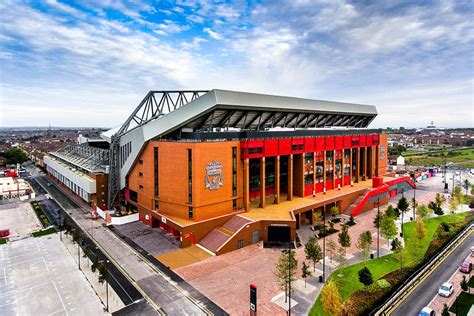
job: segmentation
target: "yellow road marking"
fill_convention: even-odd
[[[406,297],[407,297],[417,288],[423,283],[425,279],[435,271],[441,263],[443,263],[446,258],[461,244],[469,237],[473,230],[472,226],[466,235],[462,237],[458,240],[456,245],[450,250],[444,254],[438,262],[418,281],[408,292],[403,295],[401,300],[400,300],[387,311],[387,315],[391,315],[391,314],[401,303],[405,301]]]

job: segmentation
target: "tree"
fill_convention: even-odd
[[[437,203],[436,201],[431,201],[430,203],[429,201],[428,208],[429,208],[437,215],[444,215],[444,213],[442,209]]]
[[[332,257],[336,254],[337,250],[337,245],[335,241],[330,239],[330,240],[327,241],[327,248],[330,254],[330,261],[332,264]]]
[[[443,203],[445,203],[446,199],[445,199],[444,195],[443,195],[439,193],[437,193],[435,197],[435,202],[438,207],[441,208]]]
[[[469,287],[468,286],[468,282],[467,284],[466,278],[464,275],[463,278],[460,283],[460,285],[461,289],[465,292],[468,291]]]
[[[395,222],[394,218],[390,217],[391,216],[384,215],[381,220],[380,227],[380,231],[382,236],[388,240],[392,239],[397,235],[398,231]]]
[[[376,228],[379,228],[379,226],[381,219],[382,215],[381,213],[377,213],[374,219],[373,224]]]
[[[424,219],[428,217],[432,214],[433,211],[427,206],[423,204],[420,204],[416,209],[416,214],[422,219]]]
[[[313,264],[313,268],[315,272],[315,266],[318,261],[322,259],[323,259],[323,254],[321,248],[317,242],[316,237],[312,236],[305,245],[305,249],[304,250],[306,255],[306,259],[311,261]]]
[[[342,228],[341,233],[338,234],[338,240],[340,245],[344,248],[344,252],[346,253],[346,249],[351,246],[351,238],[348,232],[348,225],[342,225]]]
[[[324,311],[331,315],[338,315],[342,307],[341,298],[336,286],[334,282],[331,280],[327,282],[327,283],[322,290],[321,297]]]
[[[339,247],[338,251],[337,256],[339,263],[338,269],[342,269],[347,266],[347,264],[346,249],[343,247]],[[342,278],[341,281],[343,280]]]
[[[28,158],[27,154],[20,149],[18,148],[12,148],[5,151],[4,155],[7,160],[7,164],[15,164],[19,163],[20,164],[28,160]]]
[[[441,316],[450,316],[449,308],[447,304],[445,303],[443,306],[442,313],[441,311]]]
[[[331,206],[330,212],[333,217],[334,217],[339,214],[339,208],[337,206],[333,206],[332,208]]]
[[[466,196],[468,193],[468,191],[471,186],[471,184],[469,180],[467,179],[465,179],[463,183],[463,187],[466,191]]]
[[[412,198],[411,201],[410,205],[412,209],[414,208],[416,209],[418,205],[418,203],[415,198]]]
[[[455,197],[450,197],[449,202],[449,209],[452,215],[453,213],[454,215],[454,212],[458,209],[459,205],[459,203]]]
[[[277,283],[280,289],[285,291],[285,303],[287,300],[287,296],[288,284],[290,284],[296,280],[297,260],[295,256],[295,252],[290,250],[288,253],[281,253],[278,261],[276,267],[274,274],[277,280]]]
[[[403,196],[398,202],[397,205],[397,209],[400,211],[401,215],[401,229],[403,233],[404,215],[409,208],[409,204],[407,199]]]
[[[418,240],[419,242],[419,246],[421,246],[421,242],[426,236],[426,229],[425,225],[423,221],[419,219],[416,220],[415,231],[415,236]]]
[[[369,257],[371,250],[371,246],[373,241],[371,232],[369,231],[365,231],[360,234],[358,238],[358,243],[357,241],[356,247],[361,251],[364,261],[367,261]]]
[[[366,267],[365,267],[358,271],[359,281],[367,287],[369,285],[373,283],[373,278],[372,274],[368,268]]]
[[[460,186],[456,186],[452,195],[457,201],[459,205],[465,203],[465,199],[462,193],[462,190]]]
[[[396,258],[400,263],[402,269],[403,263],[402,261],[403,257],[403,246],[401,242],[398,238],[394,238],[392,241],[391,246],[392,251],[395,253]]]
[[[311,272],[309,270],[309,266],[305,263],[307,262],[303,261],[302,271],[302,275],[301,275],[305,282],[305,288],[306,286],[306,282],[307,276],[308,278],[311,274]]]
[[[394,219],[397,217],[396,214],[394,207],[391,205],[389,205],[385,212],[385,215],[390,217]]]

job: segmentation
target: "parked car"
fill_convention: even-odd
[[[447,282],[445,282],[440,286],[438,290],[438,294],[445,297],[449,297],[454,291],[453,285]]]
[[[432,309],[428,307],[424,307],[419,313],[418,316],[435,316],[435,313],[433,309],[432,311]]]
[[[465,261],[460,265],[459,270],[464,273],[470,273],[472,270],[472,263],[468,262],[469,261]]]

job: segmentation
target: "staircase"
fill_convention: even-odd
[[[364,197],[369,191],[369,189],[366,189],[349,207],[343,212],[346,214],[351,215],[353,211],[361,202],[364,198]]]
[[[238,215],[235,215],[226,222],[221,226],[215,228],[211,231],[202,239],[198,243],[199,246],[206,249],[209,252],[216,254],[220,247],[221,247],[241,228],[252,221]]]

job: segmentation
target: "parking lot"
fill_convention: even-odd
[[[39,238],[30,237],[0,246],[0,316],[14,315],[100,315],[105,314],[100,301],[82,274],[77,268],[76,263],[67,251],[64,245],[59,239],[58,235],[55,234]]]
[[[10,233],[9,240],[12,241],[25,238],[30,236],[31,232],[36,231],[42,229],[42,226],[37,217],[30,203],[28,202],[14,202],[10,204],[0,205],[0,229],[9,229]]]

